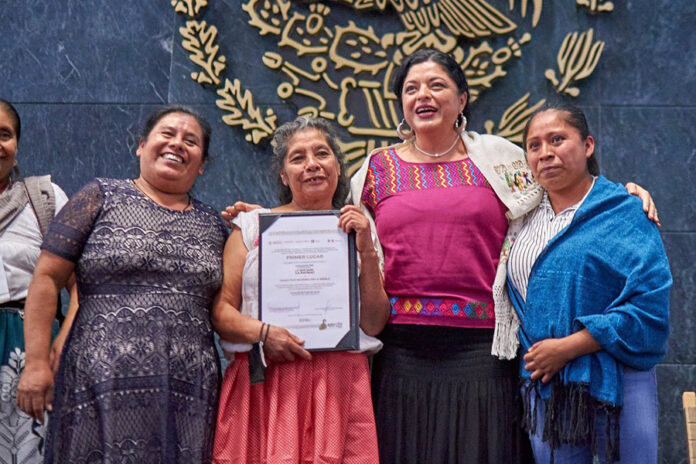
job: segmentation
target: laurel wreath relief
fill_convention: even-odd
[[[305,8],[295,8],[291,0],[241,0],[241,10],[249,17],[247,24],[264,37],[275,37],[276,49],[264,53],[262,60],[266,67],[282,74],[284,79],[277,87],[277,94],[283,100],[296,106],[298,115],[320,116],[335,122],[350,135],[341,144],[349,162],[349,175],[358,168],[363,157],[376,147],[386,145],[396,138],[395,130],[400,120],[396,96],[388,88],[392,74],[405,56],[423,47],[436,48],[453,56],[465,71],[470,89],[470,101],[474,102],[498,80],[507,75],[506,65],[522,56],[525,47],[531,43],[533,37],[528,31],[517,37],[510,35],[519,28],[508,13],[503,13],[484,0],[328,0],[308,4],[301,2]],[[209,5],[209,0],[171,0],[175,12],[189,18],[179,30],[183,46],[196,69],[189,76],[201,85],[216,91],[216,104],[223,113],[222,119],[228,126],[241,128],[248,142],[258,144],[269,139],[277,126],[277,117],[272,108],[261,108],[255,103],[252,91],[238,78],[224,76],[228,61],[220,52],[217,27],[197,19]],[[580,95],[579,83],[595,71],[606,42],[595,40],[593,28],[586,31],[567,33],[557,52],[557,70],[547,69],[544,75],[558,93],[571,97]],[[393,10],[403,23],[403,30],[379,35],[372,26],[362,27],[351,21],[343,25],[329,26],[330,2],[347,6],[359,12]],[[523,129],[531,113],[546,101],[542,99],[530,104],[531,93],[525,93],[505,110],[497,124],[489,119],[484,124],[486,132],[502,136],[515,143],[521,143]],[[535,28],[542,14],[544,0],[508,0],[508,11],[516,11]],[[576,8],[594,14],[612,12],[613,2],[598,0],[576,0]],[[459,38],[479,41],[477,45],[465,48]],[[508,36],[503,42],[489,39]]]

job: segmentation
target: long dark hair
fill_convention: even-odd
[[[306,129],[315,129],[323,134],[339,165],[340,169],[337,187],[332,198],[332,206],[338,209],[345,204],[349,188],[349,180],[346,174],[345,161],[345,156],[340,147],[338,137],[332,125],[326,119],[301,116],[294,120],[279,126],[274,133],[271,145],[273,150],[272,169],[277,179],[279,190],[279,199],[282,205],[292,202],[292,193],[289,187],[284,185],[280,176],[288,150],[288,144],[295,134]]]
[[[535,117],[541,113],[553,110],[559,113],[566,123],[578,131],[582,140],[586,140],[591,134],[589,128],[585,115],[582,110],[575,106],[567,103],[557,102],[559,103],[546,103],[532,113],[524,129],[523,136],[523,145],[525,152],[527,147],[527,137],[530,126]],[[600,174],[600,169],[595,152],[587,160],[587,169],[591,175],[596,176]]]
[[[469,93],[468,84],[464,72],[461,67],[452,56],[435,49],[429,49],[421,49],[406,57],[394,74],[392,80],[392,91],[397,97],[397,102],[403,113],[403,106],[401,97],[405,80],[409,71],[412,66],[426,62],[431,61],[439,64],[448,75],[455,83],[460,94],[466,93],[467,97],[467,101],[465,107],[462,112],[469,122],[471,118],[469,107]]]

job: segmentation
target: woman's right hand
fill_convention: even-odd
[[[232,220],[241,212],[248,212],[252,210],[261,208],[262,206],[255,204],[251,204],[240,201],[236,201],[233,206],[227,206],[224,211],[221,212],[221,215],[227,227],[232,227]]]
[[[52,410],[54,378],[49,362],[35,362],[33,363],[27,363],[20,379],[17,391],[17,402],[20,409],[33,418],[42,423],[44,422],[44,410],[50,411]]]
[[[268,360],[276,362],[287,362],[294,361],[297,356],[306,360],[311,360],[311,354],[303,348],[304,341],[300,338],[281,327],[271,325],[268,329],[268,336],[263,343],[264,355]]]

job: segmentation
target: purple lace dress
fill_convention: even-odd
[[[54,409],[50,416],[45,463],[210,463],[220,377],[219,364],[209,317],[212,301],[222,281],[222,252],[227,233],[217,213],[210,207],[194,200],[191,211],[174,211],[161,207],[146,197],[127,180],[97,179],[77,193],[54,220],[42,246],[45,250],[75,263],[80,305],[77,317],[65,345],[56,379]]]

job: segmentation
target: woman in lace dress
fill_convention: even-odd
[[[197,463],[210,461],[220,373],[208,312],[222,280],[221,256],[227,231],[214,210],[190,196],[189,191],[204,168],[211,130],[207,122],[187,107],[171,106],[158,111],[147,121],[137,151],[140,162],[140,176],[133,180],[95,179],[77,193],[54,220],[44,242],[27,300],[26,319],[27,348],[26,369],[19,383],[18,402],[22,410],[39,419],[45,409],[51,411],[45,463],[82,462]],[[48,363],[49,328],[57,290],[74,269],[77,280],[80,306],[71,332],[68,336],[55,383],[55,401],[53,397],[53,382]]]

